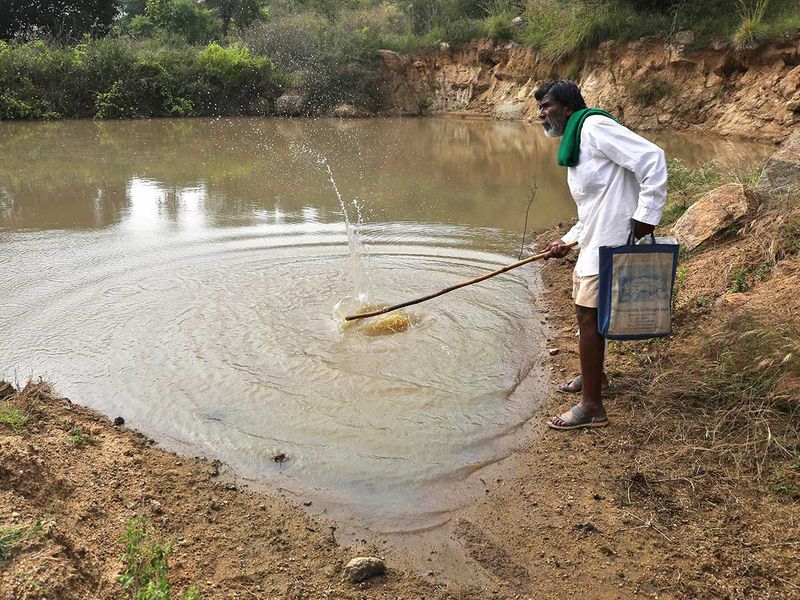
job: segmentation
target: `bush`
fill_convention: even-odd
[[[245,46],[234,44],[226,48],[214,43],[202,49],[184,45],[177,46],[151,41],[135,41],[124,38],[104,38],[69,47],[39,41],[22,44],[0,44],[0,119],[32,119],[65,117],[134,118],[138,117],[237,114],[249,111],[251,106],[273,100],[279,92],[283,79],[266,56],[253,56]]]

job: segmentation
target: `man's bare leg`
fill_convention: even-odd
[[[603,368],[605,344],[604,338],[598,333],[597,324],[597,309],[584,307],[576,305],[576,313],[580,332],[579,343],[579,350],[582,379],[582,398],[578,406],[586,416],[598,419],[606,419],[606,414],[601,397],[601,389],[603,378]],[[558,417],[551,417],[550,422],[558,427],[569,426],[573,416],[569,411]]]
[[[579,349],[583,385],[581,401],[579,405],[582,411],[589,416],[596,417],[606,417],[605,409],[602,403],[601,394],[605,340],[598,332],[597,323],[597,309],[584,307],[576,305],[576,313],[580,330]]]

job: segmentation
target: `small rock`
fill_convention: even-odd
[[[287,459],[287,455],[285,453],[281,452],[273,456],[273,461],[277,463],[282,463]]]
[[[116,426],[121,426],[125,424],[125,421],[123,417],[119,416],[118,416],[113,420],[113,424]]]
[[[675,41],[679,44],[685,45],[690,44],[694,41],[694,37],[695,37],[693,32],[689,30],[680,31],[675,34]]]
[[[163,510],[162,504],[159,501],[152,499],[150,501],[150,507],[153,513],[156,514],[160,514]]]
[[[519,16],[512,19],[511,24],[514,28],[518,29],[522,29],[526,26],[527,22],[526,21],[523,17]]]
[[[549,356],[554,356],[558,354],[559,354],[560,350],[557,348],[552,348],[548,349]]]
[[[304,501],[303,504],[305,506],[310,506],[312,505],[312,501]]]
[[[358,583],[379,575],[384,574],[386,569],[384,563],[380,558],[374,557],[355,557],[346,566],[344,570],[344,577],[349,581],[353,583]]]

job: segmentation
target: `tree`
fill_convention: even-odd
[[[259,16],[263,2],[260,0],[206,0],[206,5],[215,10],[222,22],[222,27],[223,35],[227,35],[232,22],[239,28],[243,28],[255,21]]]
[[[60,39],[76,39],[86,33],[93,34],[101,34],[105,33],[119,13],[119,0],[0,0],[0,37],[7,39],[24,32],[32,30],[49,34]]]

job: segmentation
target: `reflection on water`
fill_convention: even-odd
[[[390,304],[430,293],[515,260],[531,181],[535,175],[539,190],[530,214],[535,229],[573,216],[563,170],[555,166],[556,141],[545,139],[537,125],[449,120],[284,121],[267,119],[195,120],[185,121],[0,123],[0,239],[4,284],[0,290],[0,377],[46,376],[75,401],[117,416],[153,436],[226,460],[244,474],[346,504],[367,515],[418,523],[458,504],[446,492],[448,485],[507,452],[511,432],[534,413],[538,397],[514,391],[527,374],[542,380],[543,322],[528,287],[536,284],[532,268],[521,269],[413,308],[408,326],[391,335],[344,329],[333,313],[338,300],[353,295],[353,277],[341,207],[325,172],[300,147],[325,158],[345,201],[357,200],[364,211],[363,238],[369,247],[371,302]],[[733,163],[743,150],[732,142],[664,139],[686,158],[713,156]],[[282,466],[271,460],[278,451],[290,457]],[[763,149],[747,146],[751,159]]]

